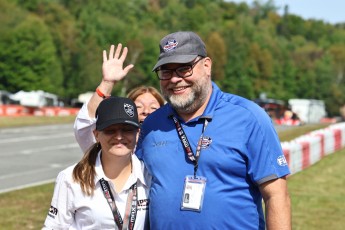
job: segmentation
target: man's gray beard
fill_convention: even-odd
[[[169,95],[164,92],[162,92],[163,96],[168,103],[179,113],[179,112],[184,113],[192,113],[194,112],[202,106],[205,101],[208,94],[208,90],[202,89],[202,86],[198,85],[193,85],[195,86],[187,97],[181,98],[181,96],[177,95]]]
[[[169,104],[178,112],[189,113],[195,111],[196,104],[197,102],[195,99],[195,93],[191,93],[193,94],[189,94],[187,98],[181,98],[181,96],[173,95],[168,96],[170,97],[165,97]]]

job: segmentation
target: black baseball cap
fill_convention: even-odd
[[[165,64],[172,63],[188,63],[194,60],[198,56],[206,57],[207,55],[206,48],[204,43],[200,37],[196,33],[189,31],[180,31],[168,35],[163,38],[160,42],[160,54],[157,62],[152,71],[155,71],[159,67]]]
[[[113,96],[103,100],[99,105],[96,111],[95,118],[96,116],[96,130],[100,131],[114,124],[127,124],[132,125],[139,128],[139,122],[137,110],[135,103],[131,99],[123,97],[113,97]]]

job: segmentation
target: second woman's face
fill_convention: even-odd
[[[150,93],[147,92],[147,93],[142,94],[135,99],[135,101],[134,101],[137,107],[139,119],[139,122],[142,123],[146,117],[159,108],[160,108],[160,105],[156,98]]]

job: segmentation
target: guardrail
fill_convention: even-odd
[[[283,151],[289,166],[292,174],[299,172],[312,165],[320,160],[324,157],[337,151],[345,147],[345,122],[330,125],[326,128],[314,131],[287,142],[283,142],[281,143]]]

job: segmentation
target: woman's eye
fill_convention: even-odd
[[[113,134],[115,132],[112,130],[104,130],[104,132],[103,130],[104,134],[109,135]]]
[[[131,133],[137,130],[135,129],[123,129],[122,131],[127,133]]]

